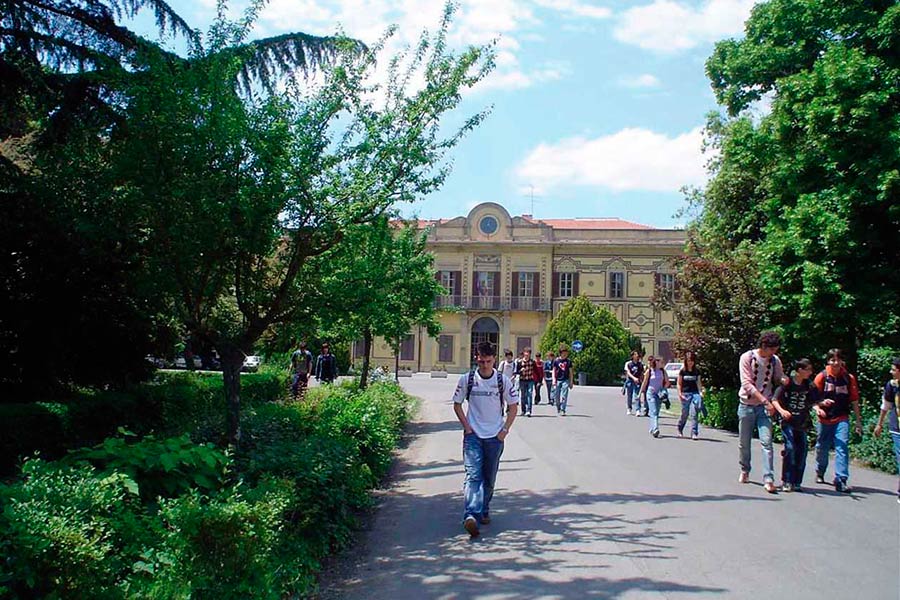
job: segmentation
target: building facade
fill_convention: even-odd
[[[641,339],[647,352],[671,358],[671,342],[677,327],[673,311],[655,311],[650,302],[656,288],[674,296],[677,288],[673,259],[683,253],[685,234],[682,230],[659,229],[615,219],[534,219],[529,215],[511,216],[501,205],[488,202],[474,207],[466,217],[435,221],[419,221],[419,227],[427,230],[429,248],[434,254],[438,278],[448,293],[437,299],[443,330],[437,338],[431,338],[423,331],[413,331],[401,342],[400,367],[419,371],[440,370],[459,373],[470,369],[474,347],[483,339],[495,343],[500,352],[508,348],[516,352],[528,346],[537,349],[549,321],[569,298],[585,294],[593,303],[609,308],[625,327]],[[396,359],[390,346],[382,339],[376,339],[372,351],[373,364],[393,366]],[[354,361],[360,360],[360,344],[354,344]]]

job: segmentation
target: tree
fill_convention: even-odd
[[[345,339],[363,339],[364,355],[360,386],[366,387],[372,343],[374,336],[383,336],[398,354],[401,337],[417,326],[423,326],[430,335],[435,336],[441,331],[434,307],[434,299],[443,289],[435,278],[432,255],[426,251],[426,237],[413,226],[393,224],[385,215],[370,224],[356,227],[347,232],[340,244],[316,260],[314,269],[326,274],[322,277],[320,311],[323,329]]]
[[[437,34],[424,34],[405,67],[399,58],[390,63],[389,83],[383,88],[366,83],[382,44],[364,53],[361,59],[348,50],[316,89],[300,90],[296,85],[253,102],[239,96],[232,83],[241,64],[221,49],[241,45],[248,27],[216,23],[216,45],[192,58],[198,69],[164,62],[156,57],[141,79],[141,91],[129,103],[124,124],[112,138],[112,161],[125,186],[117,192],[123,197],[148,254],[149,277],[176,300],[180,318],[194,336],[215,346],[222,360],[228,407],[228,435],[233,441],[240,437],[240,370],[244,356],[267,330],[305,315],[315,294],[301,274],[310,259],[330,251],[354,228],[377,220],[399,202],[410,202],[440,187],[449,169],[444,156],[486,116],[479,112],[445,136],[440,117],[460,104],[462,90],[477,83],[493,65],[491,47],[473,47],[456,56],[447,49],[446,38],[452,11],[449,7]],[[407,85],[420,73],[425,85],[413,92]]]
[[[612,312],[604,307],[595,306],[586,296],[578,296],[565,303],[557,315],[549,323],[541,341],[541,351],[545,354],[551,351],[556,352],[560,344],[570,345],[577,339],[585,345],[581,352],[570,352],[575,371],[587,373],[589,381],[604,384],[616,384],[620,382],[624,363],[629,359],[631,335],[621,324]]]
[[[866,343],[896,343],[900,334],[900,284],[891,274],[896,268],[896,233],[900,227],[900,155],[896,152],[900,126],[900,6],[894,0],[835,2],[824,0],[775,0],[757,5],[745,27],[745,39],[719,42],[706,67],[718,100],[730,116],[710,118],[710,144],[722,152],[712,163],[713,178],[701,197],[703,212],[697,224],[702,240],[711,251],[746,248],[759,270],[759,287],[768,303],[768,322],[780,324],[789,351],[816,356],[831,346],[855,349]],[[771,112],[756,122],[747,115],[747,108],[766,94],[771,97]]]

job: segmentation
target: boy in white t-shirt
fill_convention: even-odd
[[[510,378],[494,369],[496,357],[493,345],[488,342],[481,342],[477,348],[477,369],[460,377],[453,399],[454,412],[464,428],[463,453],[466,474],[464,488],[465,504],[463,525],[472,538],[479,536],[479,524],[488,524],[490,520],[489,507],[492,497],[505,439],[516,417],[518,402],[518,393]],[[464,401],[468,401],[468,410],[464,411],[462,405]],[[504,418],[504,404],[507,410]]]

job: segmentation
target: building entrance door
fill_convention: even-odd
[[[470,362],[473,367],[475,363],[474,359],[478,343],[486,341],[492,343],[499,354],[499,325],[495,320],[489,317],[482,317],[475,321],[472,327],[471,334],[471,345]]]

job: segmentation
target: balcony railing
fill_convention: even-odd
[[[435,298],[435,308],[456,308],[466,310],[485,310],[492,311],[513,310],[536,311],[551,311],[551,300],[542,298],[521,296],[470,296],[446,295]]]

